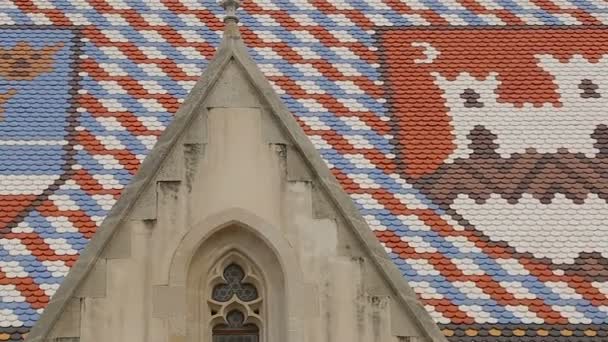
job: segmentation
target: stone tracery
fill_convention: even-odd
[[[212,332],[212,342],[255,342],[259,341],[263,321],[262,300],[259,290],[262,285],[261,279],[256,273],[253,266],[244,258],[234,252],[223,259],[212,270],[209,283],[210,293],[207,303],[209,308],[211,333]]]

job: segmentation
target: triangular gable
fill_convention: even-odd
[[[370,260],[377,275],[374,286],[369,284],[369,289],[386,287],[399,307],[392,319],[405,318],[411,322],[390,322],[396,331],[401,323],[417,333],[420,341],[445,341],[444,337],[375,237],[357,208],[338,183],[317,151],[248,54],[235,26],[229,21],[224,40],[215,57],[186,99],[172,122],[141,166],[137,175],[129,185],[60,287],[28,337],[28,341],[42,341],[52,337],[81,337],[83,327],[65,327],[76,321],[83,323],[82,305],[96,305],[94,298],[106,296],[105,283],[111,260],[128,257],[132,236],[124,232],[124,226],[136,221],[144,225],[159,220],[162,191],[156,185],[162,182],[166,188],[183,181],[177,174],[181,171],[175,156],[177,150],[183,152],[183,146],[191,146],[195,154],[205,149],[208,138],[205,133],[210,123],[202,119],[211,107],[226,115],[233,99],[239,111],[247,114],[250,108],[258,108],[271,115],[262,117],[273,122],[261,127],[267,140],[285,148],[288,180],[309,182],[316,190],[312,204],[317,215],[321,212],[348,228],[361,248],[361,256]],[[234,222],[246,221],[237,210],[232,212],[235,216]],[[394,334],[395,341],[406,341],[410,336]],[[216,217],[217,224],[221,226],[229,224]],[[189,187],[195,187],[198,183],[187,181]],[[185,176],[196,178],[189,169]],[[193,161],[200,168],[204,163]],[[148,296],[160,294],[154,290]],[[179,196],[177,189],[172,195]],[[168,229],[166,226],[153,229]],[[186,281],[178,278],[177,283]],[[297,339],[290,335],[290,341]]]

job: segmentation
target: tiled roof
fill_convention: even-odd
[[[454,341],[577,340],[608,339],[608,115],[608,16],[608,6],[603,0],[335,0],[247,0],[240,12],[244,40],[256,61],[365,216],[372,229],[446,335]],[[73,264],[207,64],[220,40],[222,9],[212,0],[105,1],[101,0],[18,0],[0,2],[0,311],[0,341],[19,341],[34,323]]]

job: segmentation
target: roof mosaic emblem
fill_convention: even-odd
[[[239,15],[243,38],[251,54],[360,209],[377,236],[447,337],[457,341],[563,340],[608,338],[608,172],[608,119],[605,113],[608,87],[608,7],[602,0],[439,0],[360,0],[354,1],[252,0],[243,2]],[[0,341],[19,341],[25,336],[72,265],[212,57],[221,39],[223,10],[212,0],[102,1],[1,1],[0,6],[0,291]]]

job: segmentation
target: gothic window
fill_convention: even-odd
[[[210,312],[212,320],[211,330],[212,334],[212,342],[260,342],[260,330],[262,322],[261,315],[261,300],[258,288],[254,283],[259,283],[252,266],[245,264],[244,260],[239,260],[243,267],[238,263],[226,260],[219,265],[227,265],[216,268],[216,275],[211,288],[209,301]]]

